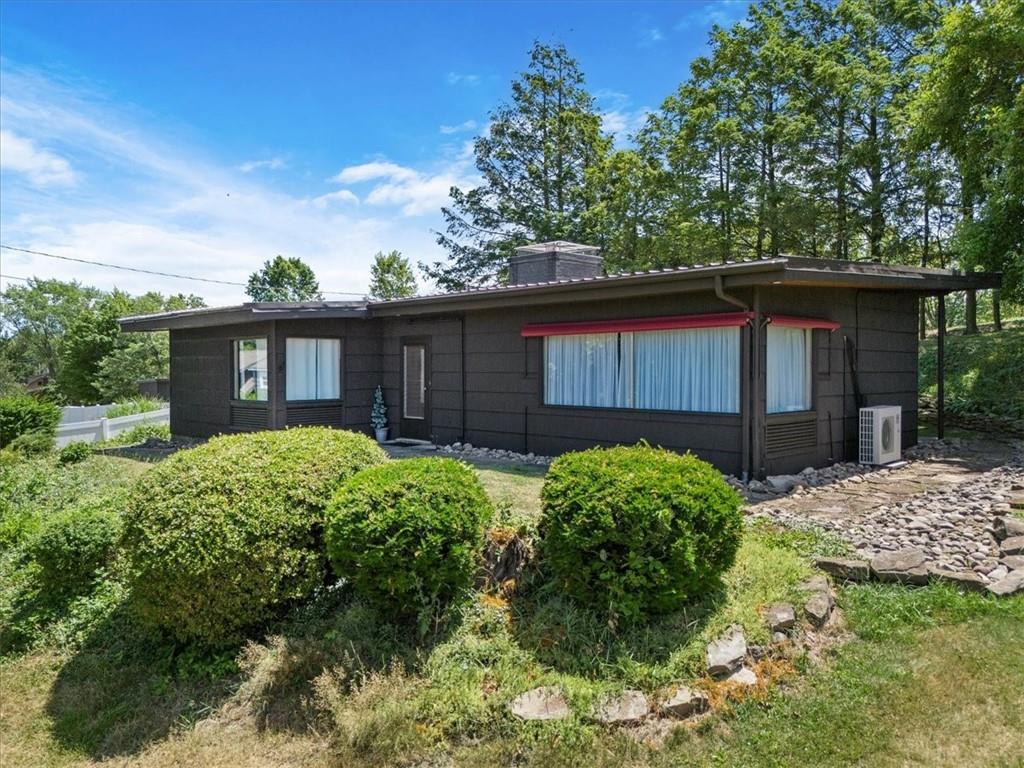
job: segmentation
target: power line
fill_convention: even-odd
[[[247,283],[191,276],[133,267],[55,254],[23,248],[0,244],[0,248],[13,251],[62,260],[151,275],[225,285],[247,287]],[[362,297],[363,294],[353,292],[321,291],[321,293],[333,295],[356,296]]]
[[[29,282],[31,278],[28,278],[10,275],[0,273],[0,279],[19,280],[17,281]]]

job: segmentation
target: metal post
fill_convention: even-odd
[[[945,370],[944,352],[946,329],[945,294],[940,294],[937,298],[937,395],[937,437],[940,439],[944,438],[945,425],[944,398]]]

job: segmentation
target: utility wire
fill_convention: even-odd
[[[121,265],[60,255],[34,250],[0,244],[0,248],[8,250],[67,261],[80,263],[134,272],[172,278],[243,287],[247,287],[246,283],[199,277],[178,274]],[[321,291],[321,293],[333,295],[356,296],[362,297],[363,294],[353,292]]]

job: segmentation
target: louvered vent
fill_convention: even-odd
[[[268,423],[268,408],[249,406],[231,405],[231,425],[236,428],[242,430],[254,431],[267,429]]]
[[[817,443],[817,425],[816,418],[812,417],[806,420],[769,423],[766,427],[766,451],[769,457],[816,448]]]
[[[342,405],[325,405],[320,406],[288,407],[287,412],[287,425],[292,426],[313,426],[318,425],[322,426],[343,427]]]

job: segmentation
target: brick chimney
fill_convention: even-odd
[[[565,241],[553,241],[518,247],[514,255],[510,260],[510,285],[520,285],[599,276],[603,274],[603,262],[599,248]]]

